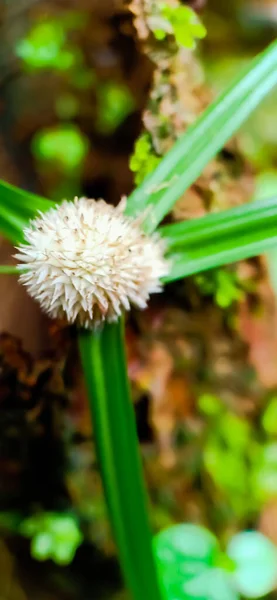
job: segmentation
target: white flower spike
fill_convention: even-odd
[[[20,280],[27,288],[29,294],[41,304],[42,309],[53,318],[66,318],[69,323],[75,323],[86,328],[95,329],[106,320],[110,322],[116,321],[124,310],[130,310],[130,304],[144,310],[151,293],[158,292],[163,288],[159,280],[169,272],[169,263],[164,259],[165,245],[156,233],[148,237],[141,228],[141,218],[134,219],[123,214],[124,203],[122,202],[116,207],[109,205],[103,200],[90,200],[83,198],[75,198],[74,202],[65,201],[34,219],[23,233],[27,243],[18,247],[20,253],[15,256],[20,262],[18,268],[23,271],[20,276]]]

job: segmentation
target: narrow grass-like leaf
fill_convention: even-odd
[[[2,205],[0,199],[0,230],[1,234],[5,236],[9,241],[15,244],[23,240],[23,231],[28,223],[28,218],[23,217],[16,213],[13,209],[9,207],[4,204]]]
[[[18,188],[4,181],[0,180],[0,207],[4,206],[7,208],[11,208],[17,214],[26,218],[27,220],[33,218],[34,214],[39,210],[43,212],[54,206],[54,203],[44,198]]]
[[[254,59],[240,77],[236,79],[226,91],[218,97],[176,143],[161,161],[158,166],[130,196],[127,203],[126,213],[132,215],[139,213],[148,206],[153,205],[145,228],[147,232],[153,231],[157,225],[171,209],[174,204],[189,187],[201,173],[203,169],[252,112],[261,101],[277,83],[277,40],[263,52]]]
[[[12,275],[19,275],[19,273],[18,268],[14,265],[0,265],[0,275],[5,275],[3,274]]]
[[[165,226],[159,228],[160,234],[167,240],[168,254],[172,262],[172,268],[170,273],[165,279],[166,283],[205,270],[261,254],[270,248],[277,246],[277,197],[264,200],[251,202],[242,206],[215,214],[211,214],[198,219]]]
[[[147,505],[137,439],[133,407],[130,398],[124,347],[123,323],[105,325],[103,332],[95,333],[81,331],[79,335],[79,344],[83,368],[88,391],[94,431],[105,494],[121,564],[127,585],[134,600],[162,600],[152,551],[151,533],[147,513]]]
[[[23,240],[23,229],[28,224],[29,220],[33,218],[39,210],[43,212],[54,206],[54,203],[31,193],[27,192],[0,180],[0,230],[3,235],[13,243],[17,243]]]

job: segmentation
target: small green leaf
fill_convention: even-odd
[[[168,21],[172,27],[172,31],[178,45],[188,48],[195,48],[195,39],[200,39],[206,36],[206,29],[195,12],[189,6],[171,6],[165,3],[161,10],[162,14]]]
[[[171,564],[176,565],[176,561],[181,564],[185,562],[196,561],[208,565],[214,564],[218,551],[218,543],[216,537],[203,527],[191,524],[178,524],[164,530],[155,536],[155,553],[159,561],[165,565]]]
[[[258,499],[264,501],[268,499],[276,497],[277,491],[277,443],[270,443],[261,447],[255,459],[252,475],[252,484],[255,495]]]
[[[226,412],[222,417],[219,424],[219,433],[222,437],[229,448],[238,453],[243,453],[247,449],[250,439],[250,435],[251,431],[249,423],[247,420],[242,418],[231,412]]]
[[[149,133],[144,133],[136,140],[134,151],[132,155],[130,161],[130,168],[135,174],[135,183],[140,184],[147,175],[152,172],[159,163],[161,158],[155,155],[152,148],[151,139]]]
[[[190,524],[181,524],[172,526],[156,535],[154,541],[154,547],[161,580],[165,594],[165,600],[189,600],[193,598],[197,600],[239,600],[233,587],[229,572],[217,566],[222,560],[218,542],[214,535],[203,527]]]
[[[221,413],[223,409],[223,405],[221,401],[215,396],[211,394],[202,394],[198,399],[197,403],[198,405],[199,410],[204,414],[208,416],[216,416],[220,414]]]
[[[172,526],[160,532],[154,539],[154,550],[156,557],[158,570],[162,586],[166,593],[166,598],[177,597],[183,598],[185,583],[198,576],[206,570],[216,564],[219,551],[217,540],[209,531],[202,527],[190,524],[182,524]]]
[[[121,84],[121,85],[115,82],[106,82],[106,83],[98,86],[98,101],[99,105],[97,122],[96,124],[99,131],[108,134],[115,130],[133,110],[135,105],[134,99],[129,89],[125,86]]]
[[[33,557],[37,560],[45,560],[50,558],[52,549],[53,540],[51,534],[48,532],[42,532],[37,534],[32,538],[31,545],[31,553]]]
[[[262,418],[262,424],[265,430],[268,434],[277,435],[277,398],[275,397],[271,399],[271,400],[267,406]]]
[[[32,556],[38,560],[52,559],[59,564],[69,564],[72,560],[78,547],[82,542],[83,536],[74,517],[70,514],[48,512],[35,514],[21,523],[19,530],[22,535],[32,538],[31,545],[31,550]]]
[[[42,160],[54,162],[57,161],[64,170],[71,170],[79,167],[88,152],[89,144],[88,140],[78,127],[71,125],[58,125],[60,126],[45,129],[38,132],[34,137],[32,143],[32,149],[36,157]]]
[[[59,515],[53,514],[53,517],[51,514],[51,519],[48,524],[49,531],[51,532],[56,542],[61,542],[65,543],[69,545],[78,545],[82,540],[82,535],[76,522],[74,518],[70,515]]]
[[[65,40],[63,26],[56,21],[49,21],[40,23],[33,27],[28,36],[17,43],[16,50],[17,55],[21,58],[28,64],[33,67],[44,67],[52,66],[54,61],[58,58],[60,52]]]
[[[30,31],[28,36],[20,40],[16,45],[16,55],[21,58],[29,69],[40,69],[47,68],[62,70],[67,70],[80,61],[80,53],[78,48],[66,46],[65,27],[61,20],[46,20],[35,25]]]
[[[241,454],[225,447],[225,445],[219,441],[217,433],[212,435],[205,446],[203,456],[204,467],[215,483],[219,490],[225,492],[228,503],[238,517],[243,516],[249,507],[249,493],[248,470]]]
[[[232,575],[236,588],[240,593],[249,598],[259,598],[269,593],[275,588],[277,580],[277,552],[275,547],[272,542],[260,533],[255,531],[249,531],[240,533],[234,536],[228,544],[227,553],[231,559],[235,562],[236,568]]]
[[[205,273],[201,273],[196,276],[195,280],[200,290],[203,295],[212,295],[216,302],[216,304],[222,308],[229,308],[235,301],[240,299],[243,295],[243,291],[239,287],[240,282],[239,281],[236,273],[230,270],[222,269],[217,269],[207,274]]]
[[[185,595],[182,598],[190,600],[194,599],[197,600],[239,600],[239,596],[234,588],[230,574],[223,569],[217,568],[211,568],[204,571],[196,577],[185,583],[184,588]]]
[[[55,541],[51,554],[52,559],[58,564],[65,566],[71,563],[74,557],[76,552],[76,548],[75,545],[70,544],[63,542],[59,542]]]

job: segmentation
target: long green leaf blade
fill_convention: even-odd
[[[23,231],[28,223],[28,219],[19,215],[16,211],[5,205],[6,204],[1,205],[1,200],[0,202],[0,230],[1,234],[5,236],[11,243],[16,244],[23,241]]]
[[[42,213],[56,204],[44,198],[16,187],[0,179],[0,207],[5,206],[6,208],[10,208],[19,215],[25,216],[27,220],[31,219],[39,209]]]
[[[88,391],[98,456],[106,498],[123,573],[134,600],[162,600],[159,588],[152,550],[152,543],[147,511],[146,497],[139,454],[133,408],[130,397],[124,349],[123,324],[105,325],[103,332],[95,333],[80,331],[79,344],[83,368]]]
[[[34,218],[38,211],[44,212],[56,205],[50,201],[15,187],[1,180],[0,181],[0,230],[3,235],[13,243],[17,243],[23,240],[23,230],[28,224],[29,220]]]
[[[19,275],[19,271],[16,265],[0,265],[0,275]]]
[[[168,248],[168,255],[172,263],[171,271],[164,281],[169,282],[198,272],[258,255],[277,245],[277,197],[264,200],[252,202],[236,208],[189,221],[170,225],[158,228],[160,233],[166,240]]]
[[[130,196],[127,203],[126,213],[133,215],[140,212],[148,206],[152,206],[145,228],[147,232],[151,232],[170,210],[174,204],[189,187],[201,173],[203,169],[252,112],[266,95],[277,83],[277,40],[263,52],[255,58],[239,78],[205,110],[201,117],[190,127],[161,161],[158,166]]]

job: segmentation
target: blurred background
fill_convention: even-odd
[[[150,171],[177,138],[252,57],[277,36],[277,0],[196,0],[180,3],[194,8],[208,32],[193,51],[150,37],[155,4],[152,0],[1,0],[0,11],[0,178],[51,199],[85,196],[116,204]],[[277,282],[276,251],[267,255],[170,284],[161,298],[154,298],[146,312],[133,312],[127,323],[128,364],[145,473],[151,501],[150,512],[154,532],[180,521],[203,525],[216,535],[223,549],[232,534],[250,528],[260,531],[277,544],[277,321],[276,302]],[[50,323],[11,276],[1,276],[0,345],[0,600],[126,600],[107,517],[73,331],[57,323]],[[267,98],[235,138],[229,142],[174,208],[170,220],[189,219],[277,193],[277,95],[276,91]],[[9,261],[13,250],[5,240],[0,241],[1,262]]]

